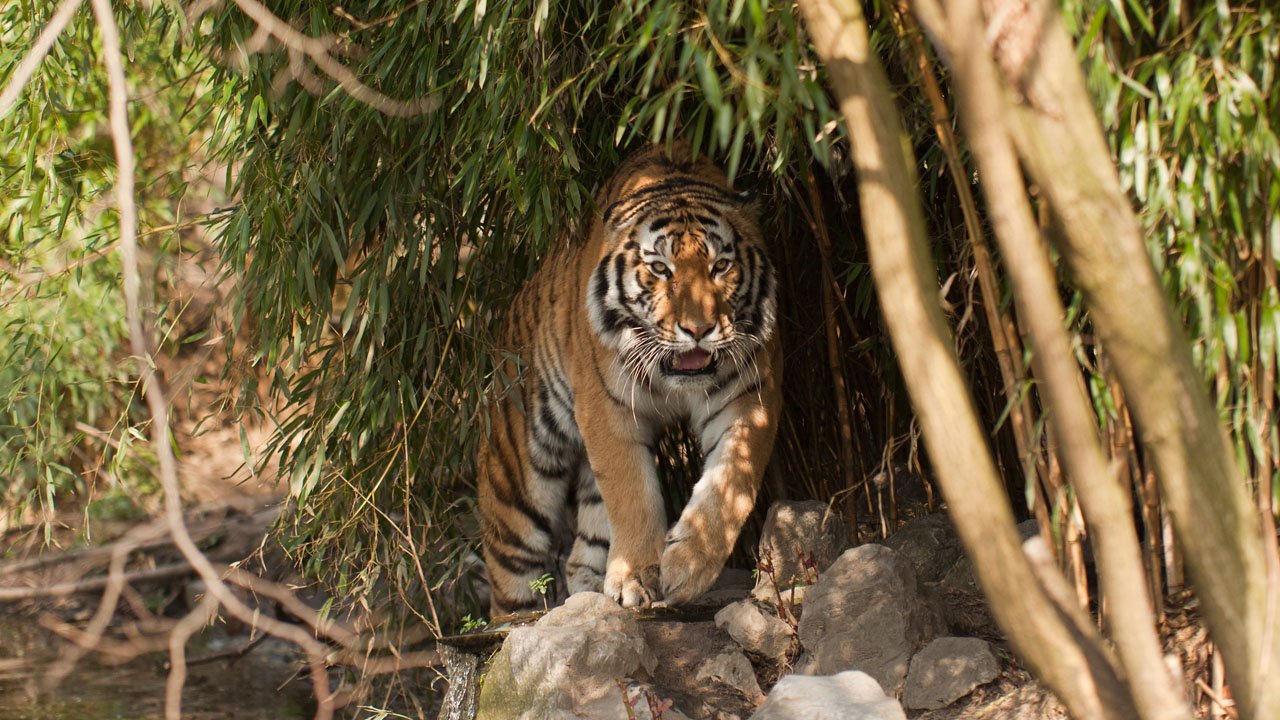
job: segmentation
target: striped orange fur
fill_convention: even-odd
[[[631,156],[597,195],[598,213],[585,235],[550,253],[509,310],[501,345],[502,373],[520,381],[493,403],[488,438],[477,457],[484,554],[494,616],[541,607],[542,601],[530,584],[548,572],[560,580],[556,596],[586,590],[602,591],[628,607],[693,601],[714,583],[751,509],[772,449],[780,405],[781,353],[775,331],[776,283],[758,223],[756,204],[731,188],[724,174],[706,159],[691,160],[687,148],[677,147],[671,156],[655,146]],[[704,452],[703,472],[677,522],[668,530],[653,450],[664,427],[685,420]]]

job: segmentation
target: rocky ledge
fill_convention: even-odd
[[[578,593],[530,626],[513,629],[483,671],[477,717],[481,720],[599,718],[603,720],[680,720],[696,718],[772,720],[938,720],[978,716],[1000,720],[1066,717],[1024,674],[1010,666],[952,528],[943,514],[913,520],[885,543],[849,548],[844,522],[820,503],[779,503],[770,509],[760,545],[761,571],[756,575],[729,570],[705,600],[721,607],[712,620],[696,622],[644,621],[598,593]]]

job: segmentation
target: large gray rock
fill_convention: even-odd
[[[487,670],[480,694],[478,720],[496,720],[574,717],[610,719],[625,717],[624,690],[618,680],[651,673],[656,660],[647,647],[640,626],[631,613],[600,593],[578,593],[539,620],[534,626],[513,629]],[[645,684],[625,679],[624,684],[629,699],[652,692]],[[634,706],[638,718],[650,718],[646,702],[639,702]],[[675,710],[667,710],[663,718],[684,718]]]
[[[960,557],[934,587],[947,625],[952,633],[976,636],[991,639],[1001,638],[1001,632],[991,613],[982,590],[978,583],[971,564],[967,557]]]
[[[999,675],[999,664],[988,642],[975,638],[943,637],[934,640],[912,658],[903,693],[903,703],[908,709],[930,710],[944,707],[963,697],[979,686],[989,682]]]
[[[762,699],[754,675],[749,680],[744,671],[749,664],[740,649],[724,631],[710,621],[700,622],[651,622],[641,623],[647,645],[658,660],[651,677],[659,697],[672,699],[676,706],[692,717],[728,720],[747,718]]]
[[[917,581],[921,583],[937,583],[964,553],[957,534],[946,513],[934,513],[911,520],[886,540],[884,544],[897,552],[899,556],[911,562],[916,573]]]
[[[725,630],[745,651],[776,661],[785,658],[795,632],[792,627],[772,612],[765,611],[748,599],[723,607],[715,616],[715,625]]]
[[[947,706],[936,710],[912,711],[914,720],[956,720],[974,718],[985,720],[1069,720],[1069,716],[1059,701],[1035,681],[1027,672],[1013,668],[1005,670],[994,681]]]
[[[1005,636],[992,615],[988,604],[969,559],[962,554],[935,585],[930,585],[930,591],[936,595],[947,625],[951,632],[957,635],[974,636],[999,641]],[[1018,524],[1017,529],[1023,541],[1038,534],[1038,527],[1035,520],[1029,520]]]
[[[907,720],[904,711],[897,701],[887,696],[873,678],[862,672],[849,671],[826,677],[791,675],[784,677],[776,684],[759,710],[752,716],[750,720]]]
[[[751,703],[758,703],[764,698],[750,660],[742,652],[735,650],[727,650],[702,662],[695,677],[699,681],[719,682],[739,692]]]
[[[808,592],[799,626],[799,639],[813,661],[806,669],[815,674],[829,675],[847,670],[860,670],[870,675],[890,694],[897,694],[907,673],[909,660],[917,650],[942,632],[943,625],[936,609],[920,595],[912,566],[886,546],[868,544],[846,551]]]
[[[848,547],[848,529],[843,517],[825,503],[816,501],[779,501],[770,506],[761,534],[758,550],[760,562],[771,564],[773,580],[766,571],[759,574],[752,596],[764,600],[776,600],[775,579],[779,590],[784,590],[798,583],[811,582],[814,574],[823,572]],[[812,560],[812,568],[806,568],[805,563]]]

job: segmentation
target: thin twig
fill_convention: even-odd
[[[105,590],[95,613],[86,629],[83,640],[64,651],[60,657],[50,668],[43,681],[45,689],[50,690],[60,684],[84,655],[94,650],[114,615],[124,584],[124,566],[128,555],[132,548],[131,542],[143,538],[150,528],[136,528],[125,541],[117,545],[113,553],[109,572],[104,586]]]
[[[45,598],[54,598],[99,591],[111,585],[118,578],[109,575],[50,585],[31,587],[0,587],[0,602],[12,602]],[[187,561],[160,566],[155,568],[121,573],[118,579],[123,582],[134,583],[154,582],[192,574],[195,572]]]
[[[56,551],[0,565],[0,577],[8,577],[32,572],[52,566],[82,564],[81,570],[86,572],[110,559],[118,545],[128,542],[131,552],[157,549],[171,546],[174,540],[168,535],[166,522],[162,519],[135,528],[141,535],[137,537],[126,535],[108,544],[69,551]],[[221,517],[202,520],[197,518],[216,512],[231,509],[230,503],[208,503],[187,512],[188,522],[192,534],[199,542],[227,527],[227,517]],[[274,517],[274,510],[253,516],[253,521],[263,523],[264,528]]]
[[[190,637],[207,624],[216,614],[219,602],[212,596],[205,596],[193,611],[181,619],[174,628],[169,637],[169,650],[171,661],[166,682],[165,707],[165,720],[181,720],[181,697],[187,674],[187,665],[185,661],[185,647]]]
[[[187,668],[225,660],[229,660],[233,662],[242,658],[261,644],[269,636],[265,634],[259,634],[240,647],[214,653],[197,658],[186,660]]]
[[[255,0],[233,0],[235,5],[258,24],[259,32],[255,37],[259,41],[251,43],[251,48],[265,45],[263,36],[273,37],[288,49],[306,56],[326,75],[333,80],[351,97],[370,106],[387,115],[398,117],[409,117],[431,113],[438,109],[442,101],[438,93],[411,100],[397,100],[374,89],[360,81],[352,70],[331,56],[334,49],[332,41],[312,37],[301,32],[274,14],[265,6]],[[301,73],[294,67],[294,78],[314,93],[307,80],[315,78],[309,71]]]
[[[1234,703],[1223,698],[1217,693],[1201,678],[1197,677],[1194,681],[1198,688],[1222,711],[1230,718],[1237,718],[1238,716]]]

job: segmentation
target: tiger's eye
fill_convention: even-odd
[[[730,268],[731,264],[730,260],[722,258],[715,263],[712,268],[713,274],[718,275],[722,274]]]
[[[666,277],[670,275],[670,269],[665,263],[659,262],[653,262],[648,264],[648,269],[655,275],[661,277]]]

